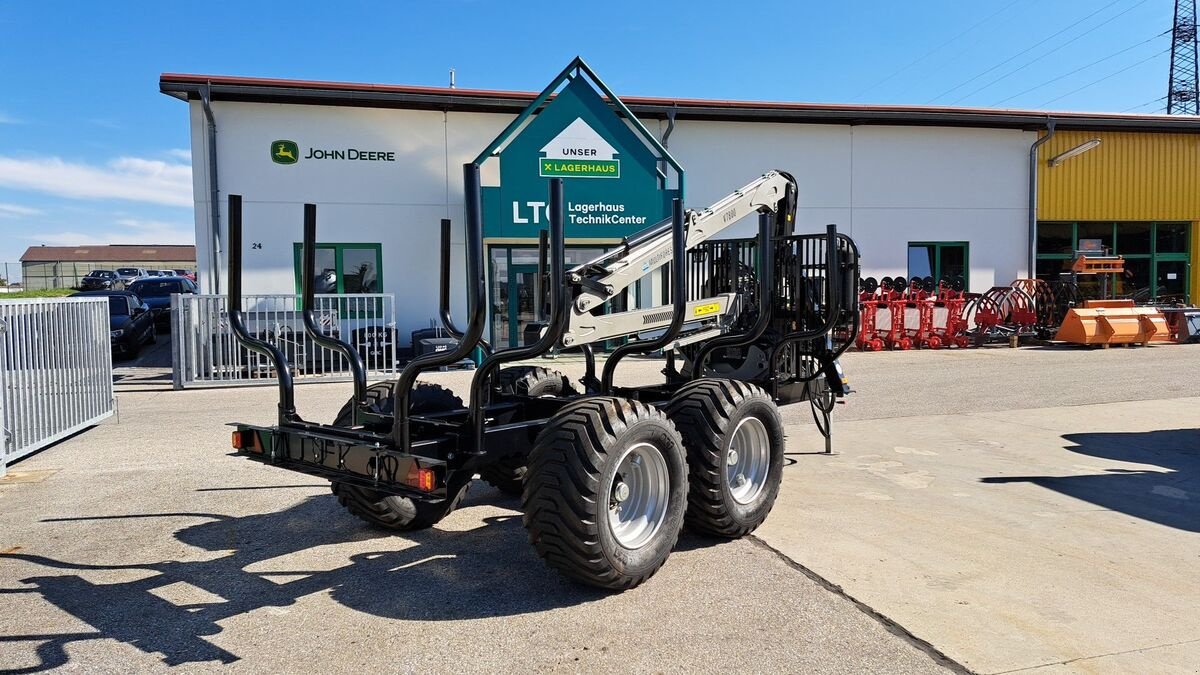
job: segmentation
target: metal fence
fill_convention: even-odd
[[[0,448],[0,475],[4,474],[6,464],[111,416],[114,406],[108,303],[107,298],[0,299],[0,428],[4,433]]]
[[[275,382],[276,374],[270,359],[240,346],[229,328],[226,297],[217,295],[173,295],[172,300],[173,377],[175,388],[264,384]],[[300,295],[251,295],[242,297],[242,305],[248,330],[258,337],[279,347],[286,356],[296,381],[337,381],[351,379],[347,359],[339,352],[319,346],[304,332]],[[358,294],[354,295],[316,295],[314,309],[319,323],[326,335],[337,337],[353,345],[363,358],[369,376],[384,377],[396,374],[397,343],[394,296],[390,294]]]

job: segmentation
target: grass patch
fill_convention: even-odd
[[[14,292],[0,293],[0,300],[9,299],[34,298],[43,298],[64,297],[76,292],[76,289],[66,288],[60,288],[56,289],[25,290]]]

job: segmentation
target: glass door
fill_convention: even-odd
[[[525,327],[537,317],[536,306],[537,248],[529,246],[492,246],[488,252],[488,287],[492,344],[501,349],[524,345],[523,334]],[[606,249],[593,246],[570,246],[566,249],[567,269],[586,262],[602,254]]]
[[[514,264],[510,267],[507,281],[508,313],[508,347],[517,347],[524,344],[524,330],[529,323],[535,321],[537,317],[535,301],[538,266],[525,264]]]

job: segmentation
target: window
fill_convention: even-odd
[[[1125,273],[1105,280],[1102,275],[1082,275],[1075,278],[1085,297],[1129,297],[1138,302],[1187,299],[1189,227],[1187,223],[1123,222],[1080,222],[1076,223],[1039,223],[1038,229],[1036,277],[1047,280],[1070,279],[1074,253],[1082,248],[1082,240],[1098,240],[1108,253],[1122,256],[1125,261]]]
[[[931,277],[935,280],[962,278],[965,285],[969,283],[968,242],[910,242],[908,246],[908,277]]]
[[[1074,250],[1074,223],[1039,223],[1037,234],[1037,251],[1039,255],[1046,254],[1058,254],[1071,255]]]
[[[132,314],[130,303],[128,299],[124,296],[109,296],[110,315],[115,316],[127,316]]]
[[[1156,253],[1178,253],[1183,254],[1187,252],[1188,236],[1188,227],[1186,223],[1162,223],[1157,225]]]
[[[145,280],[135,282],[129,285],[129,290],[141,297],[163,297],[168,296],[174,293],[183,293],[188,291],[185,285],[179,281],[174,280],[162,281]]]
[[[358,294],[382,292],[382,260],[381,245],[359,243],[341,244],[317,243],[315,255],[315,276],[314,291],[318,294]],[[302,266],[303,262],[303,243],[294,243],[296,289],[298,294],[303,292]]]

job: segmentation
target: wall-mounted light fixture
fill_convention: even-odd
[[[1054,167],[1073,157],[1077,156],[1093,149],[1100,145],[1102,141],[1098,138],[1094,138],[1063,152],[1048,160],[1048,166]]]

